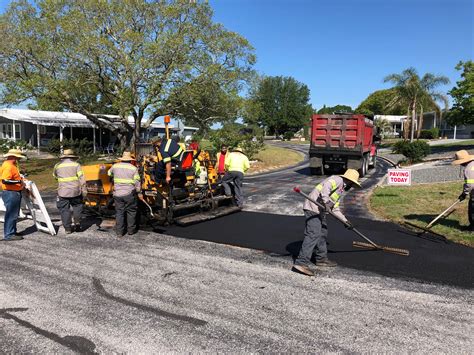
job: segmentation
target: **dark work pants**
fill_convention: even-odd
[[[232,184],[234,189],[235,199],[238,207],[243,207],[244,198],[243,195],[242,188],[244,176],[243,172],[234,171],[226,172],[226,173],[222,179],[222,186],[224,187],[225,195],[230,197],[232,194],[230,184]]]
[[[21,204],[21,191],[16,191],[4,190],[2,193],[2,197],[6,210],[4,218],[4,239],[8,239],[14,236],[17,232],[17,222]]]
[[[138,205],[136,192],[125,196],[114,196],[115,209],[116,215],[116,233],[124,236],[126,229],[130,233],[134,233],[136,230],[136,225],[137,213]]]
[[[474,191],[473,189],[470,193],[469,199],[468,210],[468,215],[469,221],[471,228],[474,228]]]
[[[295,261],[295,265],[309,265],[313,251],[316,257],[316,261],[327,258],[327,238],[328,232],[325,214],[316,214],[315,212],[304,210],[305,218],[305,224],[304,239],[298,256]]]
[[[83,208],[83,199],[82,195],[74,197],[65,197],[57,196],[57,208],[59,209],[63,226],[65,230],[72,230],[72,214],[74,217],[74,221],[76,225],[80,225],[82,212]],[[70,212],[72,207],[72,213]]]

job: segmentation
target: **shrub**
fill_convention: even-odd
[[[29,149],[33,149],[33,147],[23,140],[17,140],[17,141],[6,139],[0,139],[0,152],[5,154],[8,150],[13,149],[19,149],[23,151]]]
[[[422,130],[420,133],[420,138],[425,139],[438,139],[439,137],[440,130],[436,127],[435,127],[428,130]]]
[[[430,147],[426,141],[424,141],[418,140],[407,144],[403,149],[402,153],[408,160],[411,163],[419,162],[420,161],[430,153]]]
[[[403,151],[407,144],[408,146],[409,142],[408,140],[400,140],[395,143],[392,148],[392,152],[395,154],[403,154]]]
[[[283,139],[288,141],[292,139],[294,136],[294,132],[288,131],[283,134]]]
[[[402,140],[404,141],[399,141],[395,143],[392,149],[392,152],[398,154],[402,154],[408,159],[409,163],[413,163],[421,161],[425,157],[430,153],[431,149],[427,142],[422,140],[418,140],[413,142],[409,142],[408,140]]]

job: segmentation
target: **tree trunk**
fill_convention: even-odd
[[[408,105],[407,110],[407,117],[405,121],[404,119],[402,130],[403,128],[403,136],[405,140],[407,140],[409,135],[409,131],[410,113],[410,105]]]
[[[415,96],[413,103],[412,110],[411,125],[410,138],[410,142],[413,142],[414,140],[415,125],[416,119],[416,98]]]
[[[421,105],[420,109],[419,126],[418,124],[417,135],[417,139],[421,138],[420,137],[422,127],[423,123],[423,106]]]

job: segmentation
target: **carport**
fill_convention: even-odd
[[[94,154],[97,148],[96,140],[97,130],[99,135],[99,146],[102,146],[102,130],[89,120],[83,115],[78,113],[42,111],[21,109],[0,109],[0,116],[5,122],[12,121],[11,130],[8,132],[11,137],[2,137],[16,140],[19,137],[28,137],[31,143],[33,140],[34,129],[36,128],[36,145],[39,153],[41,138],[41,127],[57,127],[59,130],[59,139],[61,143],[64,138],[65,129],[69,128],[68,135],[70,139],[74,138],[73,132],[73,128],[88,128],[92,130],[92,137]],[[17,122],[26,123],[27,125],[18,126]],[[19,127],[22,131],[19,135],[16,131]]]

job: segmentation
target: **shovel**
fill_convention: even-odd
[[[355,228],[352,228],[352,231],[362,238],[368,242],[368,243],[354,241],[353,244],[354,247],[367,248],[375,250],[379,250],[400,255],[405,256],[409,256],[409,251],[404,249],[395,248],[379,245],[374,242],[367,237]],[[298,193],[319,207],[323,210],[326,210],[324,206],[310,197],[310,196],[302,192],[299,187],[294,187],[294,192]],[[335,214],[330,210],[327,212],[337,220],[345,225],[347,223],[341,219]]]

